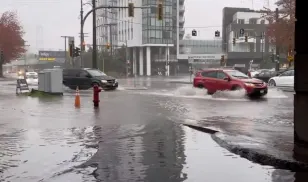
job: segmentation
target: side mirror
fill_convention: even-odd
[[[89,74],[85,76],[88,78],[92,78],[93,77]]]
[[[228,77],[225,77],[224,80],[228,81],[228,82],[232,80]]]

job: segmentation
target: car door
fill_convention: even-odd
[[[217,71],[204,71],[206,72],[202,72],[201,74],[203,78],[202,81],[203,79],[203,84],[206,89],[210,92],[216,92],[217,88],[216,84],[217,82]]]
[[[64,70],[63,71],[63,84],[68,87],[72,87],[72,88],[76,87],[76,74],[77,74],[76,70],[72,69],[66,69]]]
[[[223,72],[222,71],[218,71],[217,74],[217,79],[216,83],[218,90],[229,90],[231,89],[231,85],[229,81],[225,79],[229,77]]]
[[[288,82],[289,78],[287,77],[289,77],[291,72],[290,71],[286,71],[284,72],[280,75],[277,77],[276,82],[276,86],[288,86]]]
[[[90,79],[88,75],[90,74],[87,71],[83,70],[79,70],[78,72],[76,82],[77,80],[77,85],[82,89],[87,89],[91,87],[91,77]]]
[[[294,86],[294,70],[290,70],[288,74],[289,75],[285,77],[285,86],[292,87]]]

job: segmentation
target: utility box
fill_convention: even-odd
[[[38,89],[39,91],[54,94],[63,94],[63,76],[62,69],[46,69],[38,73]]]

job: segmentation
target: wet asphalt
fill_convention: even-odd
[[[92,107],[92,90],[81,91],[81,109],[74,108],[74,91],[66,89],[63,97],[57,98],[38,98],[15,95],[15,89],[12,81],[0,81],[0,181],[22,182],[33,181],[55,181],[59,182],[74,181],[136,181],[163,182],[189,181],[196,182],[209,181],[218,182],[235,181],[239,182],[296,181],[303,181],[307,177],[305,173],[295,173],[253,163],[229,152],[214,142],[209,134],[199,132],[181,125],[187,123],[191,123],[211,128],[226,133],[231,136],[239,136],[253,138],[256,143],[263,143],[262,147],[270,146],[287,151],[292,150],[293,114],[293,94],[275,89],[270,89],[268,95],[264,99],[254,100],[247,99],[242,92],[221,92],[209,97],[204,90],[194,89],[191,85],[172,83],[166,79],[156,78],[120,79],[120,88],[113,92],[102,92],[99,110]]]

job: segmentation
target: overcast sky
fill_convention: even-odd
[[[64,49],[64,39],[60,36],[75,36],[75,39],[79,39],[80,25],[79,15],[80,7],[80,0],[1,0],[0,13],[1,14],[5,11],[17,11],[19,17],[26,33],[25,35],[25,39],[30,46],[30,52],[36,52],[40,49],[47,50],[57,50]],[[267,0],[189,0],[185,0],[185,5],[186,9],[185,16],[185,22],[186,32],[190,32],[193,27],[202,27],[200,28],[195,28],[199,33],[198,39],[213,39],[215,30],[221,30],[222,18],[222,9],[225,7],[244,7],[257,9],[261,9],[266,4]],[[91,34],[91,21],[87,21],[84,32]],[[88,43],[92,43],[92,37],[90,36],[84,39]],[[275,0],[268,0],[272,9]],[[86,6],[85,11],[89,10],[90,6]]]

